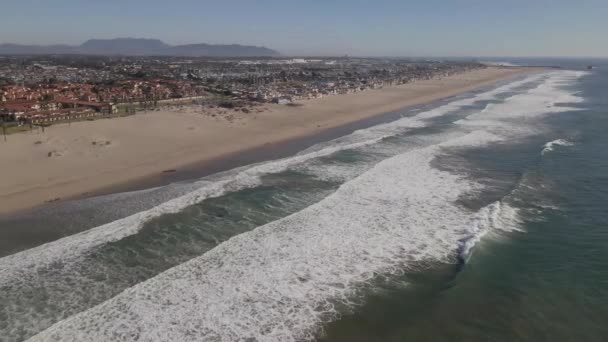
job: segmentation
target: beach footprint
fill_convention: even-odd
[[[47,153],[47,157],[50,158],[54,158],[63,156],[64,153],[62,151],[52,150]]]

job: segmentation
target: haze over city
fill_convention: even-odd
[[[179,0],[170,3],[154,0],[117,1],[67,0],[50,1],[30,0],[7,0],[2,3],[0,18],[0,43],[39,44],[80,44],[91,38],[113,38],[122,37],[157,38],[174,45],[195,43],[238,44],[264,46],[277,50],[286,55],[433,56],[562,56],[595,57],[608,56],[608,46],[602,43],[608,30],[608,2],[600,0],[479,1],[475,0],[453,1],[344,1],[246,1],[242,0],[218,1]]]

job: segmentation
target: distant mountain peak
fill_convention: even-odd
[[[167,47],[168,45],[159,39],[143,38],[119,37],[120,38],[104,39],[90,39],[79,46],[84,47],[99,44],[145,44],[157,46]]]
[[[18,54],[22,55],[33,54],[67,54],[112,55],[135,55],[139,56],[146,55],[173,56],[204,57],[230,57],[279,56],[278,52],[269,48],[263,47],[234,44],[227,45],[202,43],[171,46],[158,39],[121,37],[122,38],[104,39],[90,39],[79,46],[58,45],[44,46],[12,44],[0,44],[0,55],[5,55]]]

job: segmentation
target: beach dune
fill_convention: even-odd
[[[41,205],[47,202],[75,197],[102,189],[131,182],[189,165],[219,158],[237,152],[314,134],[320,131],[365,119],[383,113],[431,102],[495,83],[533,70],[527,69],[491,67],[442,78],[351,94],[333,96],[301,102],[301,106],[267,105],[264,112],[241,113],[229,120],[218,116],[205,115],[193,110],[160,110],[114,119],[78,122],[52,126],[45,129],[10,135],[5,142],[0,142],[0,213],[8,213]]]

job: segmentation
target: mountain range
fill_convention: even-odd
[[[264,57],[281,55],[277,51],[264,47],[233,44],[229,45],[213,44],[207,44],[169,45],[158,39],[128,38],[117,38],[115,39],[91,39],[78,46],[66,45],[49,45],[45,46],[35,45],[5,44],[0,44],[0,55],[29,55],[54,54],[110,55],[143,56],[175,56],[198,57]]]

